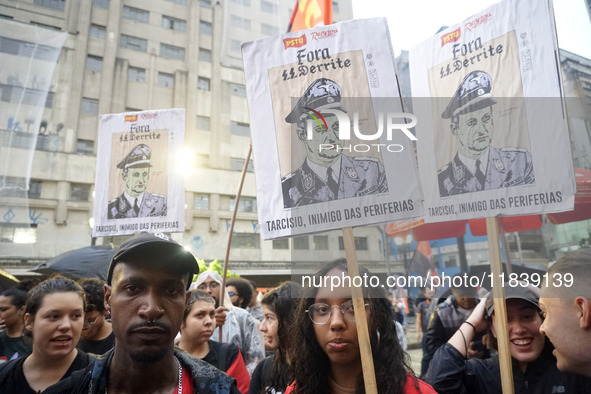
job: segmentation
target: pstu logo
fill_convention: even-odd
[[[457,29],[441,37],[441,45],[442,47],[447,44],[453,42],[458,41],[461,35],[461,27],[458,27]]]
[[[291,47],[301,47],[307,44],[306,34],[302,34],[302,36],[293,38],[283,39],[283,41],[285,49],[287,49]]]
[[[363,141],[368,141],[379,140],[383,134],[385,125],[387,141],[392,141],[393,130],[400,130],[411,140],[415,141],[418,139],[408,130],[417,125],[417,119],[415,115],[408,113],[396,113],[378,114],[378,128],[374,134],[365,134],[360,131],[359,124],[359,112],[353,112],[353,127],[354,135],[359,139]],[[332,149],[360,152],[368,152],[373,148],[379,152],[384,149],[390,152],[399,152],[403,151],[403,145],[397,144],[388,144],[378,143],[364,144],[353,144],[346,147],[330,144],[319,144],[319,152]],[[351,140],[351,121],[346,113],[335,109],[323,109],[322,112],[336,115],[338,122],[338,138],[341,140]],[[324,126],[325,130],[329,129],[325,118],[317,111],[311,108],[305,107],[309,112],[311,118],[306,121],[307,140],[314,140],[314,123],[317,123],[320,127]],[[410,119],[410,122],[405,122],[404,119]],[[402,118],[402,122],[395,121]]]
[[[126,115],[124,119],[124,122],[136,122],[138,118],[138,115],[136,114],[134,115]]]

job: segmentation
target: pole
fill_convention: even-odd
[[[500,249],[498,226],[497,218],[492,218],[486,218],[490,258],[491,260],[491,271],[493,275],[492,287],[494,306],[497,337],[502,390],[502,394],[514,394],[512,367],[508,333],[507,315],[503,283],[499,283],[503,270]]]
[[[358,335],[361,357],[365,389],[365,394],[376,394],[378,393],[369,334],[367,322],[367,318],[364,303],[363,291],[361,287],[352,286],[352,293],[355,317]],[[353,278],[359,276],[359,271],[352,227],[347,227],[342,229],[349,276]]]
[[[228,239],[223,268],[222,282],[220,290],[220,306],[223,306],[224,299],[223,294],[225,288],[227,272],[229,263],[229,257],[231,244],[236,217],[237,212],[241,194],[249,162],[251,157],[252,149],[252,144],[251,142],[247,156],[244,163],[238,188],[237,192],[232,216],[229,231]],[[220,343],[222,340],[222,327],[220,327],[219,333],[219,337]]]

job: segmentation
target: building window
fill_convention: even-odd
[[[246,97],[246,89],[244,85],[238,84],[230,83],[230,91],[232,95],[240,97]]]
[[[187,0],[167,0],[167,1],[183,5],[187,5]]]
[[[88,55],[87,55],[85,67],[88,70],[95,72],[101,72],[102,70],[103,62],[103,58],[98,56]]]
[[[28,193],[28,197],[31,198],[40,198],[41,196],[42,183],[44,183],[40,180],[35,180],[31,179],[30,182]]]
[[[124,5],[122,14],[124,18],[132,20],[143,23],[149,23],[149,11],[137,8]]]
[[[314,237],[313,235],[313,249],[316,250],[328,250],[328,236],[315,235]]]
[[[24,178],[14,177],[4,177],[3,180],[4,180],[2,188],[0,188],[0,197],[20,197],[18,198],[26,197],[25,192]],[[27,145],[26,143],[22,145]]]
[[[272,242],[272,248],[275,249],[289,249],[289,243],[288,238],[283,238],[279,239],[273,239]]]
[[[368,246],[367,237],[354,237],[354,241],[356,250],[368,250]],[[341,250],[345,250],[343,237],[339,237],[339,249]]]
[[[181,19],[176,18],[164,15],[162,17],[162,26],[163,28],[177,31],[184,32],[186,31],[186,21]]]
[[[250,131],[249,124],[239,122],[231,121],[231,133],[236,135],[245,136],[250,136]]]
[[[77,139],[76,146],[76,152],[77,154],[86,155],[94,155],[94,141],[90,140]]]
[[[199,48],[199,51],[198,56],[199,60],[207,62],[211,62],[212,54],[210,50],[202,48]]]
[[[108,9],[109,7],[109,0],[93,0],[93,6],[98,7],[96,8]]]
[[[232,238],[231,247],[235,248],[248,249],[260,249],[260,238],[259,234],[251,233],[234,233]]]
[[[160,86],[168,88],[173,88],[174,86],[174,76],[175,75],[166,73],[160,72],[158,72],[158,82],[159,86]]]
[[[47,109],[52,107],[54,94],[53,92],[48,92],[44,102],[43,100],[43,96],[45,92],[41,90],[31,89],[24,89],[23,93],[23,87],[6,85],[0,84],[0,100],[5,102],[20,103],[27,105],[36,106],[40,107],[44,105]]]
[[[129,49],[142,52],[147,52],[147,40],[145,39],[135,37],[121,34],[120,41],[120,46],[123,48]]]
[[[339,6],[338,2],[334,1],[332,1],[332,12],[334,13],[338,13],[339,11]]]
[[[307,236],[299,236],[293,238],[293,243],[295,251],[296,250],[308,250],[309,248],[309,237]]]
[[[201,116],[197,116],[197,129],[202,130],[210,130],[210,118],[208,117]]]
[[[209,210],[209,195],[207,194],[195,194],[194,197],[194,201],[193,208],[199,210]]]
[[[241,41],[235,40],[230,40],[230,49],[232,52],[236,52],[241,53]]]
[[[241,196],[238,206],[238,212],[244,212],[257,213],[256,197],[247,197]],[[235,197],[231,197],[229,201],[229,211],[232,212],[234,211]]]
[[[251,22],[249,19],[233,15],[231,15],[230,20],[231,25],[234,27],[246,30],[250,30],[251,26]]]
[[[98,100],[94,99],[87,98],[83,98],[82,97],[80,110],[82,114],[97,115],[98,115]]]
[[[104,40],[106,36],[106,28],[102,26],[92,24],[90,28],[89,33],[90,37],[93,38]]]
[[[71,184],[70,193],[70,201],[88,201],[90,193],[90,185],[80,184]]]
[[[275,3],[263,0],[261,2],[261,10],[264,12],[270,13],[277,14],[277,6]]]
[[[34,4],[62,11],[65,9],[65,0],[34,0]]]
[[[200,0],[200,5],[207,8],[211,8],[211,0]]]
[[[279,34],[279,29],[278,27],[266,24],[263,23],[261,26],[261,32],[262,34],[270,36],[277,35]]]
[[[210,79],[208,78],[202,77],[198,77],[198,80],[197,87],[199,90],[208,91],[210,90]]]
[[[244,166],[245,159],[239,158],[231,158],[230,161],[231,166],[231,170],[236,171],[242,171]],[[254,172],[253,161],[254,160],[249,160],[249,163],[247,168],[247,172]]]
[[[231,0],[232,2],[246,6],[250,6],[250,0]]]
[[[132,66],[128,67],[128,79],[129,81],[140,82],[145,82],[145,69],[141,68],[131,67]]]
[[[0,242],[11,243],[18,243],[29,244],[36,243],[37,237],[37,224],[4,223],[0,223]]]
[[[212,35],[212,25],[211,23],[206,21],[200,20],[200,24],[199,29],[200,33],[208,35]]]
[[[184,48],[171,45],[162,43],[160,45],[160,56],[173,59],[177,59],[184,60],[185,56],[185,50]]]
[[[589,90],[591,90],[591,82],[587,81],[582,81],[583,88]]]

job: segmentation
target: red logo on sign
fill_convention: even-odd
[[[457,29],[441,37],[441,41],[442,47],[447,44],[453,42],[458,41],[461,35],[461,29],[459,26]]]
[[[126,115],[124,121],[127,122],[136,122],[138,118],[138,117],[137,113],[136,115]]]
[[[294,38],[284,39],[283,40],[284,45],[285,49],[287,49],[291,47],[301,47],[305,45],[306,45],[307,41],[306,36],[304,33],[302,36]]]
[[[157,113],[142,113],[141,115],[142,119],[151,119],[157,117]]]
[[[489,13],[481,16],[471,21],[466,23],[465,26],[466,30],[470,31],[480,25],[486,22],[491,19],[492,19],[492,15],[493,14]]]

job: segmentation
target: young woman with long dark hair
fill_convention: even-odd
[[[291,332],[292,343],[291,354],[295,381],[285,393],[304,394],[328,393],[333,394],[365,392],[358,336],[350,288],[343,286],[331,288],[334,277],[341,278],[348,275],[347,263],[345,259],[339,259],[327,265],[315,275],[312,282],[318,284],[325,283],[325,286],[313,286],[308,288],[297,310]],[[405,393],[436,393],[431,387],[414,376],[410,367],[408,356],[403,351],[399,343],[389,301],[381,287],[369,287],[363,289],[377,386],[380,393],[386,394]],[[360,266],[360,274],[370,274],[367,270]]]
[[[265,351],[273,351],[273,354],[258,364],[253,374],[248,394],[266,394],[271,393],[278,394],[283,393],[293,379],[293,374],[289,362],[288,349],[291,342],[289,334],[289,328],[293,323],[296,306],[301,297],[302,289],[297,283],[287,282],[266,294],[261,302],[263,314],[263,321],[259,329],[264,335]]]

